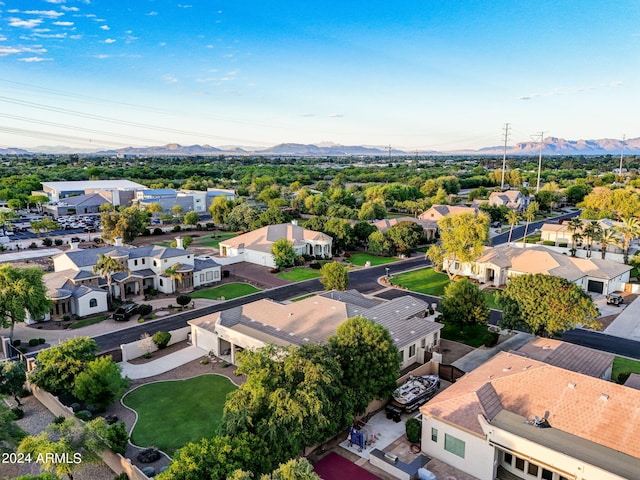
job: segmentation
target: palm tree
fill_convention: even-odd
[[[173,283],[174,291],[179,291],[179,289],[183,287],[182,282],[183,284],[183,272],[179,271],[182,265],[179,263],[177,263],[164,270],[164,274],[170,277]]]
[[[583,228],[582,233],[587,242],[587,258],[591,258],[592,246],[594,239],[598,238],[602,232],[602,228],[596,220],[591,221]]]
[[[110,256],[102,254],[98,254],[98,260],[92,271],[106,279],[108,288],[108,297],[107,297],[109,304],[111,303],[112,291],[112,275],[115,273],[121,272],[127,269],[115,259]]]
[[[576,240],[579,238],[580,233],[576,233],[582,230],[583,224],[582,220],[578,217],[573,217],[567,224],[567,228],[571,233],[572,245],[572,249],[575,249]]]
[[[632,240],[640,236],[640,224],[636,217],[625,217],[621,219],[621,223],[613,228],[622,238],[623,240],[622,244],[623,246],[624,264],[628,264],[629,245]]]
[[[616,232],[611,229],[602,229],[597,239],[600,243],[602,255],[602,259],[605,259],[607,249],[609,245],[613,245],[617,246],[620,245],[620,239]]]
[[[520,214],[515,210],[511,210],[507,213],[506,218],[510,226],[510,228],[507,245],[510,245],[513,230],[515,225],[519,223],[520,218]]]
[[[525,226],[525,230],[523,239],[524,243],[524,247],[526,248],[526,240],[529,224],[530,222],[534,220],[537,213],[539,209],[539,202],[534,201],[529,204],[524,213],[524,217],[526,221]]]

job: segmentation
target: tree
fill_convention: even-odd
[[[99,350],[97,343],[89,337],[75,337],[64,341],[57,346],[41,351],[36,358],[37,367],[30,375],[30,381],[36,385],[54,394],[72,391],[75,383],[76,376],[82,372],[88,363],[92,361]]]
[[[122,377],[122,370],[121,366],[113,362],[111,357],[103,356],[90,361],[76,377],[74,382],[73,393],[75,397],[88,404],[97,404],[104,408],[122,395],[129,385],[128,379]]]
[[[0,266],[0,328],[10,328],[9,337],[12,341],[15,324],[25,322],[28,313],[32,319],[38,319],[50,311],[51,302],[46,298],[46,287],[42,279],[44,271],[38,267],[19,268],[6,263]]]
[[[586,257],[589,258],[591,257],[593,241],[601,235],[602,229],[601,225],[596,221],[591,221],[586,225],[584,226],[581,233],[583,238],[586,239],[587,245],[587,252]]]
[[[331,354],[338,360],[343,372],[343,383],[346,394],[356,413],[363,413],[370,402],[376,398],[381,399],[389,397],[396,387],[396,382],[400,365],[400,357],[389,332],[382,326],[361,316],[356,316],[349,319],[338,327],[334,336],[329,337],[328,343]]]
[[[184,212],[184,208],[180,205],[173,205],[171,209],[171,212],[174,217],[180,222],[182,222]]]
[[[20,441],[26,436],[25,432],[15,423],[15,415],[13,411],[6,406],[4,402],[0,402],[0,454],[16,452],[15,450]]]
[[[18,406],[21,406],[20,397],[26,381],[26,369],[23,362],[7,361],[0,363],[0,395],[12,395]]]
[[[621,219],[622,224],[614,226],[614,230],[622,237],[623,255],[625,264],[628,264],[629,258],[629,245],[632,240],[640,236],[640,224],[637,218],[633,217],[625,217]]]
[[[139,209],[136,205],[117,210],[111,206],[107,206],[101,213],[101,221],[103,230],[102,237],[106,240],[112,241],[117,237],[122,237],[125,243],[130,243],[138,236],[144,232],[149,223],[150,213]]]
[[[620,239],[615,231],[611,229],[601,229],[600,233],[596,239],[600,244],[601,248],[602,259],[604,260],[606,255],[607,250],[609,245],[613,245],[617,246],[620,245]]]
[[[335,250],[344,250],[348,249],[352,246],[354,239],[354,234],[353,229],[348,221],[340,218],[331,218],[325,223],[324,232],[332,237]]]
[[[28,436],[21,441],[18,447],[18,453],[30,454],[33,459],[39,458],[38,465],[46,472],[53,472],[58,475],[67,475],[69,479],[73,480],[74,471],[83,463],[96,463],[101,460],[96,453],[104,448],[104,443],[98,435],[84,424],[77,423],[75,419],[67,419],[61,423],[51,423],[45,431],[36,436]],[[57,454],[58,458],[67,458],[69,461],[57,461],[51,453]]]
[[[355,224],[353,228],[354,238],[356,242],[362,245],[366,245],[369,237],[373,232],[377,231],[376,227],[370,223],[365,221],[360,221]]]
[[[479,324],[483,325],[487,323],[489,316],[489,309],[485,298],[478,286],[472,283],[468,279],[464,278],[446,286],[441,303],[441,309],[445,322],[457,326],[462,330],[467,326],[475,325]]]
[[[330,262],[325,264],[321,267],[320,272],[322,275],[320,282],[323,284],[326,291],[335,290],[343,291],[347,289],[348,283],[349,281],[347,268],[339,262]]]
[[[107,283],[108,300],[110,304],[113,295],[112,282],[112,276],[116,273],[125,271],[126,267],[109,255],[102,254],[98,254],[98,259],[96,264],[93,268],[93,272],[106,279]]]
[[[227,217],[233,208],[235,203],[223,196],[217,196],[213,201],[209,208],[209,211],[212,217],[213,222],[218,225],[223,225],[227,223]]]
[[[297,256],[291,242],[285,238],[281,238],[273,243],[271,251],[277,268],[280,269],[286,268],[294,265],[296,257]]]
[[[368,238],[368,244],[367,249],[371,252],[387,255],[391,252],[392,244],[388,237],[382,232],[377,229],[371,233]]]
[[[282,464],[269,475],[265,475],[261,476],[260,480],[321,480],[321,477],[315,473],[313,467],[305,457],[288,460],[290,461]]]
[[[258,214],[257,210],[244,203],[234,206],[228,214],[227,214],[225,223],[228,229],[232,231],[239,231],[246,232],[250,230],[252,225],[258,220]]]
[[[220,436],[189,443],[181,448],[174,454],[173,458],[166,471],[157,475],[157,480],[224,480],[237,470],[247,470],[258,474],[270,471],[271,467],[268,448],[264,441],[254,435],[244,432],[234,436]]]
[[[163,207],[157,202],[156,202],[148,204],[145,208],[145,211],[152,213],[163,213]]]
[[[597,319],[598,311],[589,295],[577,285],[563,278],[542,274],[525,274],[511,277],[504,290],[497,294],[497,299],[503,310],[503,319],[500,325],[504,328],[519,329],[524,328],[536,335],[558,335],[565,331],[579,326],[594,327],[598,325]]]
[[[581,231],[583,226],[582,220],[578,217],[574,217],[568,221],[567,225],[567,229],[571,232],[572,244],[572,249],[575,249],[575,246],[577,238],[576,233]]]
[[[373,201],[368,201],[362,204],[358,217],[361,220],[369,220],[382,219],[386,217],[387,211],[384,204],[384,201],[378,200],[371,200]]]
[[[34,205],[36,208],[38,212],[42,213],[42,205],[49,202],[49,197],[45,195],[30,195],[27,199],[28,205]]]
[[[402,221],[391,227],[384,233],[391,242],[396,252],[396,253],[410,255],[411,251],[417,247],[424,237],[423,228],[415,222],[409,221]]]
[[[526,248],[526,239],[527,237],[529,224],[534,220],[536,215],[539,210],[539,204],[533,200],[527,207],[523,215],[526,221],[525,224],[525,230],[523,238],[524,246]]]
[[[187,225],[197,225],[199,221],[199,216],[197,212],[193,211],[190,211],[185,214],[184,219],[184,223]]]
[[[518,224],[520,219],[520,215],[517,211],[513,210],[510,210],[506,217],[507,220],[510,226],[509,234],[508,239],[507,245],[510,245],[512,236],[512,234],[514,227]]]
[[[489,217],[485,214],[462,213],[443,217],[438,222],[441,244],[430,247],[426,254],[435,264],[443,265],[445,259],[448,263],[445,270],[450,279],[454,278],[456,269],[455,264],[469,262],[481,255],[483,248],[489,237]]]
[[[180,295],[176,298],[176,302],[184,309],[185,306],[189,304],[192,300],[192,298],[188,295]]]

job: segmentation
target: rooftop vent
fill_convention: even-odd
[[[385,452],[384,457],[385,460],[391,463],[397,463],[398,459],[398,456],[395,454],[391,452]]]
[[[601,399],[599,400],[608,401],[609,399],[609,395],[605,393],[601,393],[599,398]]]
[[[511,370],[511,366],[508,366],[503,368],[503,372],[507,372]]]
[[[571,389],[575,389],[576,385],[576,383],[574,382],[569,382],[567,386]]]

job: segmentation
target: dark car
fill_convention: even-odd
[[[117,308],[113,315],[113,319],[116,321],[128,321],[131,317],[133,315],[137,312],[138,305],[134,303],[129,303]]]

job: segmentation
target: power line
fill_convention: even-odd
[[[506,158],[507,144],[509,136],[510,125],[509,123],[505,123],[505,127],[503,128],[504,132],[504,140],[503,163],[502,169],[501,186],[501,190],[504,190],[504,185],[506,165]]]

